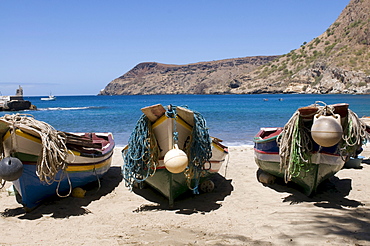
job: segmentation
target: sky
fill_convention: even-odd
[[[285,54],[320,35],[335,21],[350,0],[235,0],[62,0],[0,0],[0,95],[13,95],[20,84],[23,88],[25,96],[64,95],[97,95],[110,81],[123,75],[141,62],[155,62],[180,65],[199,62],[260,55],[280,55]]]

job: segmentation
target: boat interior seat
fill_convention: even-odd
[[[101,146],[104,146],[108,144],[109,143],[108,139],[98,136],[94,133],[85,133],[84,136],[85,137],[91,140],[95,144],[101,144]]]

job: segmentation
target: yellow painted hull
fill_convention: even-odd
[[[53,183],[49,184],[42,182],[36,174],[37,164],[42,147],[41,139],[25,132],[19,129],[13,133],[7,132],[3,137],[3,146],[5,156],[11,156],[16,157],[22,161],[23,165],[23,173],[21,177],[13,182],[14,186],[20,197],[19,202],[23,204],[26,209],[31,209],[41,204],[43,200],[51,196],[58,195],[65,195],[69,193],[71,189],[82,186],[95,181],[102,177],[110,169],[114,146],[114,141],[111,133],[96,133],[97,139],[103,139],[104,145],[102,143],[102,148],[97,151],[78,151],[69,149],[66,161],[67,168],[58,172]],[[76,134],[81,136],[84,134]]]

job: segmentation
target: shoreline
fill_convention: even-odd
[[[140,245],[321,245],[370,245],[370,196],[369,192],[370,167],[369,163],[370,149],[368,144],[361,155],[366,157],[361,169],[342,169],[312,197],[307,197],[292,186],[279,183],[269,187],[263,185],[256,180],[257,166],[254,161],[253,146],[229,146],[230,153],[228,163],[224,163],[219,173],[215,177],[215,188],[213,192],[196,195],[186,194],[175,200],[174,208],[169,209],[167,200],[151,188],[129,191],[122,179],[120,169],[122,164],[121,147],[115,147],[111,170],[102,178],[100,190],[95,186],[88,189],[85,198],[58,198],[45,203],[30,213],[25,214],[20,204],[17,203],[14,196],[9,196],[4,187],[0,192],[0,225],[3,230],[0,239],[0,245],[49,245],[54,242],[63,245],[125,245],[129,244]]]

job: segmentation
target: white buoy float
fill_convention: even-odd
[[[177,144],[175,144],[173,149],[169,150],[165,155],[164,158],[164,164],[167,170],[172,173],[180,173],[185,170],[188,164],[188,158],[185,152],[180,149],[179,149]]]
[[[341,140],[343,131],[341,124],[341,118],[339,114],[335,114],[333,115],[328,116],[322,115],[315,115],[314,118],[313,124],[311,128],[311,135],[314,141],[319,145],[325,147],[329,147],[333,146],[339,142]]]

